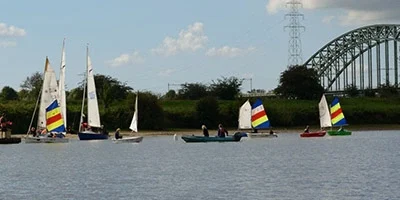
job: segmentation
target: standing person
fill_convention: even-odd
[[[218,133],[218,137],[223,137],[228,136],[228,131],[221,125],[223,124],[219,124]]]
[[[0,117],[0,138],[3,138],[4,138],[6,136],[7,126],[6,118],[5,113],[2,113]],[[4,133],[4,137],[3,136],[3,132]]]
[[[202,125],[202,128],[203,134],[205,137],[209,137],[209,133],[207,127],[204,125]]]
[[[122,136],[120,134],[120,128],[117,128],[115,134],[115,139],[122,139]]]

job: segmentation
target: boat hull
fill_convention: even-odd
[[[69,141],[69,139],[67,138],[49,137],[29,137],[25,138],[25,143],[68,143]]]
[[[228,136],[226,137],[213,137],[197,136],[193,136],[195,135],[189,136],[189,135],[187,136],[181,136],[182,140],[183,140],[187,143],[198,143],[215,142],[236,142],[240,141],[241,137]]]
[[[1,138],[0,140],[0,144],[14,144],[21,143],[21,138]]]
[[[326,135],[326,131],[318,131],[314,132],[307,132],[309,133],[303,132],[301,135],[300,133],[300,137],[322,137]]]
[[[106,140],[108,139],[108,135],[106,134],[97,133],[88,131],[84,131],[86,132],[79,132],[78,135],[79,139],[82,140]]]
[[[118,144],[123,143],[140,143],[143,139],[143,137],[141,136],[136,136],[134,137],[126,137],[119,139],[112,138],[114,139],[112,139],[114,143]]]
[[[330,130],[326,133],[328,133],[328,135],[333,136],[348,136],[352,134],[352,132],[347,130],[342,130],[338,131],[340,130],[336,131],[334,130]]]

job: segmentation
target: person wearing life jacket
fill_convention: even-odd
[[[217,132],[218,137],[223,137],[228,136],[228,131],[221,125],[223,124],[219,124],[218,133]]]

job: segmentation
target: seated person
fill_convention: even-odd
[[[115,134],[115,139],[123,139],[121,138],[124,136],[120,135],[120,128],[117,128]]]
[[[31,133],[33,137],[36,137],[37,134],[36,129],[35,127],[31,127],[31,128],[29,132],[30,135]]]
[[[305,133],[309,133],[309,126],[307,125],[304,131]]]
[[[223,124],[219,124],[218,134],[217,132],[218,137],[223,137],[228,136],[228,131],[221,125]]]
[[[204,125],[202,125],[203,134],[205,137],[209,137],[209,133],[207,127]]]

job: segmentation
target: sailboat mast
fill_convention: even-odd
[[[83,120],[83,115],[85,102],[86,90],[87,85],[88,71],[88,60],[89,52],[88,47],[87,45],[87,50],[86,54],[87,52],[86,61],[86,69],[84,74],[85,74],[84,84],[83,91],[83,97],[82,101],[81,114],[79,128],[80,133],[82,130],[81,131]]]

